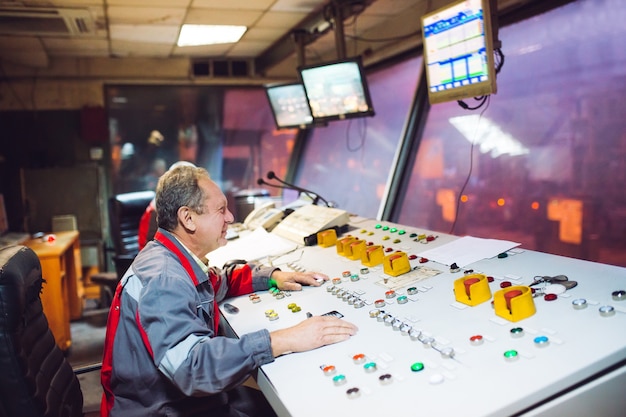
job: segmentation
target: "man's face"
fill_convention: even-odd
[[[197,227],[198,238],[201,243],[205,245],[206,253],[208,253],[227,243],[226,236],[228,225],[234,221],[234,217],[227,206],[227,200],[220,188],[212,181],[208,179],[201,179],[199,184],[208,198],[205,201],[204,212],[197,216]]]

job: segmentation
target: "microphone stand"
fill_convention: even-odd
[[[265,182],[261,177],[257,182],[259,184],[263,183],[264,184],[281,188],[289,188],[298,191],[307,195],[313,199],[313,204],[315,205],[321,200],[327,207],[331,207],[328,201],[315,192],[311,191],[287,182],[277,177],[273,171],[269,171],[267,174],[267,179],[274,179],[285,186],[279,186]]]
[[[273,184],[266,181],[262,178],[258,178],[257,180],[257,184],[261,186],[268,186],[281,189],[293,189],[292,187],[288,187],[283,185],[277,184]]]
[[[296,188],[288,186],[277,184],[270,183],[266,181],[262,178],[257,179],[257,184],[261,186],[263,185],[281,189],[284,189],[295,190],[301,193],[302,193],[306,194],[314,203],[317,196],[316,194],[306,192]]]

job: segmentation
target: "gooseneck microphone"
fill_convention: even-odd
[[[257,184],[262,185],[266,185],[276,187],[276,188],[291,189],[298,191],[305,194],[313,199],[313,204],[316,205],[321,200],[327,207],[331,207],[328,201],[318,194],[312,191],[303,188],[293,184],[287,182],[277,177],[273,171],[268,171],[267,178],[271,180],[276,180],[283,185],[272,184],[260,178],[257,180]]]
[[[258,178],[257,180],[257,184],[259,185],[263,185],[277,188],[282,189],[292,189],[289,187],[287,187],[283,185],[277,184],[273,184],[266,181],[262,178]]]
[[[313,200],[318,197],[316,194],[310,193],[305,192],[299,189],[297,189],[293,187],[279,184],[274,184],[266,181],[262,178],[258,178],[257,180],[257,184],[259,185],[263,185],[281,189],[292,189],[300,192],[304,192],[307,196]]]

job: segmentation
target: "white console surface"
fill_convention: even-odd
[[[347,233],[372,243],[413,255],[411,272],[395,277],[384,274],[382,265],[366,269],[360,262],[338,255],[335,247],[302,247],[272,261],[273,265],[285,270],[321,271],[333,278],[342,278],[340,283],[327,282],[320,287],[306,287],[303,291],[283,293],[283,299],[266,292],[257,293],[261,301],[254,304],[248,296],[227,300],[241,310],[236,314],[222,313],[235,334],[243,334],[261,328],[272,330],[288,327],[306,319],[307,312],[317,316],[335,310],[359,327],[359,332],[348,341],[306,352],[286,355],[261,368],[268,383],[261,387],[280,415],[304,416],[505,416],[521,414],[566,393],[587,379],[613,367],[622,368],[626,359],[626,300],[614,293],[626,290],[626,269],[519,249],[508,250],[507,256],[481,260],[452,273],[449,266],[421,259],[421,253],[452,241],[458,237],[440,234],[433,241],[414,240],[421,235],[436,237],[434,232],[364,218]],[[537,276],[565,275],[579,284],[548,302],[542,295],[533,298],[536,312],[529,317],[513,322],[497,316],[491,301],[504,282],[528,287]],[[494,279],[489,285],[492,299],[475,306],[463,304],[455,300],[454,281],[466,275],[469,269]],[[280,318],[270,321],[265,315],[273,309]],[[302,309],[294,313],[287,306],[293,303]],[[623,397],[612,399],[623,405],[626,401]]]

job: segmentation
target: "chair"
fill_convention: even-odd
[[[108,204],[110,235],[113,247],[105,252],[113,252],[112,258],[115,271],[104,271],[91,275],[91,281],[100,285],[104,293],[101,299],[101,304],[109,305],[118,282],[129,267],[139,251],[138,238],[138,231],[140,219],[146,208],[155,196],[154,191],[140,191],[115,195],[109,199]]]
[[[83,396],[76,374],[98,370],[102,365],[96,364],[73,370],[63,353],[56,344],[43,311],[40,295],[44,282],[40,262],[34,251],[27,247],[18,245],[0,248],[0,417],[66,417],[83,416]]]

